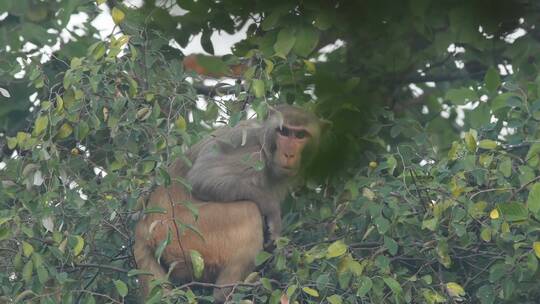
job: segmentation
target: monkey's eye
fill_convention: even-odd
[[[290,129],[286,127],[283,127],[279,128],[279,127],[275,130],[281,135],[287,137],[291,136],[291,131]]]
[[[302,139],[308,136],[308,132],[304,130],[299,130],[295,132],[295,137],[298,139]]]

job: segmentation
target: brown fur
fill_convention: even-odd
[[[166,279],[166,273],[173,262],[178,262],[171,274],[171,280],[184,282],[193,280],[191,267],[190,250],[196,250],[202,255],[205,265],[204,274],[200,281],[215,283],[219,285],[230,284],[240,281],[254,268],[254,261],[256,254],[262,250],[263,242],[262,220],[259,212],[255,204],[244,201],[232,202],[228,204],[218,204],[198,201],[191,198],[186,193],[181,185],[177,184],[168,188],[160,187],[153,192],[150,198],[151,206],[164,208],[167,213],[152,213],[145,216],[136,226],[135,237],[134,253],[138,268],[151,272],[153,276],[144,275],[139,277],[145,298],[150,291],[148,285],[152,278],[161,279]],[[185,229],[178,240],[172,217],[173,212],[175,218],[182,223],[194,225],[201,233],[203,238],[191,230]],[[166,238],[169,228],[172,232],[172,241],[162,253],[160,265],[154,255],[156,247]],[[174,204],[174,213],[169,198],[176,202],[189,200],[195,204],[199,212],[199,217],[197,222],[190,210],[180,204]],[[216,289],[213,294],[217,301],[223,302],[231,290],[227,289]]]

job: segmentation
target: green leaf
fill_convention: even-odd
[[[200,279],[202,276],[204,269],[205,263],[204,265],[204,260],[202,256],[198,251],[194,250],[190,250],[190,256],[194,274],[195,278]]]
[[[373,285],[373,284],[372,280],[368,277],[367,276],[363,276],[358,279],[359,283],[359,286],[357,292],[357,296],[362,297],[366,295],[371,289]]]
[[[430,218],[432,219],[427,219],[422,221],[422,229],[427,229],[431,231],[435,231],[437,227],[438,223],[438,222],[437,218]]]
[[[348,247],[342,240],[338,240],[333,243],[329,246],[327,251],[326,258],[332,258],[341,256],[347,252]]]
[[[128,292],[128,288],[126,284],[123,281],[119,280],[113,280],[114,284],[118,293],[121,297],[125,297],[126,296]]]
[[[512,97],[516,97],[516,94],[511,92],[506,92],[495,97],[491,102],[491,110],[495,112],[496,111],[502,108],[507,107],[509,106],[507,101]]]
[[[326,300],[331,304],[342,304],[343,302],[342,297],[339,295],[334,294],[334,295],[327,297]]]
[[[486,139],[484,139],[479,142],[478,146],[483,149],[492,150],[496,148],[497,146],[497,142],[492,140]]]
[[[257,79],[253,79],[252,84],[252,89],[256,98],[262,98],[265,94],[265,85],[263,80]]]
[[[212,33],[213,35],[213,30],[209,28],[204,28],[203,32],[202,30],[201,41],[201,45],[203,49],[203,50],[212,55],[214,55],[214,48],[211,39]]]
[[[88,134],[90,130],[90,128],[87,122],[85,121],[80,121],[75,128],[75,137],[78,141],[82,141]]]
[[[385,218],[381,216],[379,216],[374,220],[374,224],[375,224],[379,233],[384,234],[389,230],[390,226],[390,221],[389,221]],[[367,189],[366,187],[365,189]]]
[[[531,189],[528,196],[527,202],[527,206],[528,208],[533,214],[538,215],[540,211],[540,183],[535,183],[531,188]]]
[[[7,137],[7,140],[8,148],[12,150],[16,148],[18,142],[16,137]]]
[[[490,285],[485,285],[481,287],[477,291],[476,295],[479,299],[481,304],[487,304],[494,303],[495,297],[495,291],[494,291],[492,286]]]
[[[273,290],[271,283],[271,281],[267,278],[261,278],[261,283],[266,290],[271,291]]]
[[[44,266],[39,266],[41,267],[36,267],[36,270],[38,275],[38,279],[41,284],[45,284],[47,281],[49,277],[49,274],[47,270]]]
[[[469,132],[465,133],[464,141],[468,151],[472,153],[476,152],[477,144],[477,134],[476,130],[471,129]]]
[[[169,227],[166,238],[160,242],[158,246],[155,251],[155,257],[158,261],[159,262],[161,258],[162,254],[165,249],[170,243],[172,239],[172,233],[170,227]]]
[[[483,241],[487,242],[491,241],[491,237],[492,233],[491,229],[488,227],[481,229],[481,231],[480,236]]]
[[[33,268],[33,264],[32,260],[28,260],[28,261],[24,266],[22,270],[22,277],[24,281],[28,284],[31,282],[32,278]]]
[[[264,19],[261,23],[261,27],[264,31],[268,31],[274,29],[278,24],[279,20],[283,14],[283,11],[279,9],[276,9],[268,15],[264,17]]]
[[[147,160],[142,162],[142,173],[145,174],[149,173],[155,168],[156,164],[156,162],[151,160]]]
[[[39,116],[35,121],[34,129],[34,133],[35,135],[39,135],[43,133],[46,128],[47,128],[49,120],[47,116]]]
[[[30,256],[34,251],[34,250],[33,246],[25,241],[22,241],[23,253],[25,257],[30,257]]]
[[[394,279],[390,277],[387,277],[383,278],[383,280],[386,284],[392,291],[392,292],[396,294],[400,294],[403,292],[402,288],[399,283],[399,282]]]
[[[455,105],[463,105],[469,102],[474,101],[478,99],[477,93],[474,91],[468,88],[462,88],[458,89],[452,89],[448,90],[446,94],[445,99],[449,100]]]
[[[266,261],[273,255],[265,251],[262,251],[258,253],[255,259],[255,265],[258,266],[262,264]]]
[[[384,244],[385,246],[388,250],[391,255],[396,255],[396,254],[398,250],[398,244],[395,240],[390,237],[386,236],[384,236]]]
[[[512,172],[512,160],[508,157],[504,156],[502,160],[499,165],[499,170],[503,175],[503,176],[507,178],[511,176]]]
[[[496,92],[496,91],[501,83],[501,81],[498,70],[494,67],[490,67],[492,68],[489,68],[484,77],[484,82],[487,89],[491,92]]]
[[[302,290],[307,294],[314,297],[319,297],[319,292],[315,289],[308,287],[303,287]]]
[[[318,44],[319,40],[319,32],[315,28],[311,27],[301,27],[296,34],[296,41],[293,48],[293,52],[298,55],[302,57],[308,57]]]
[[[295,31],[293,27],[288,27],[283,29],[278,33],[277,40],[274,45],[274,50],[277,56],[285,58],[289,53],[295,44],[296,40]]]
[[[528,217],[528,212],[523,203],[512,202],[510,203],[501,203],[497,204],[497,209],[502,216],[503,216],[505,220],[510,222],[517,221],[522,221],[527,219]]]
[[[504,277],[506,274],[507,268],[505,264],[503,263],[497,263],[490,267],[489,276],[489,281],[493,283],[499,282],[503,276]]]
[[[152,272],[145,270],[137,269],[133,269],[128,272],[127,276],[130,277],[142,275],[151,275],[152,273]]]

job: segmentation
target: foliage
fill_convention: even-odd
[[[535,26],[540,7],[535,1],[283,1],[266,2],[252,1],[146,1],[139,7],[112,1],[95,2],[10,0],[0,21],[1,43],[0,98],[0,148],[3,152],[0,173],[0,300],[52,303],[135,302],[140,296],[131,249],[133,228],[141,200],[154,186],[171,181],[164,169],[212,127],[223,122],[234,124],[254,113],[263,117],[268,105],[289,102],[313,110],[333,123],[321,155],[304,188],[298,189],[284,204],[286,231],[273,254],[263,253],[257,258],[261,280],[236,287],[235,299],[251,299],[257,303],[404,303],[426,302],[534,303],[537,297],[540,207],[539,155],[540,83],[537,71],[538,30]],[[220,82],[206,87],[199,77],[182,69],[181,52],[170,46],[172,40],[184,47],[192,36],[200,33],[203,49],[213,54],[212,32],[237,32],[247,27],[247,38],[235,45],[233,56],[203,58],[204,68],[222,73],[231,63],[249,62],[241,83]],[[90,21],[107,6],[120,33],[100,39],[86,22],[84,34],[67,27],[70,15],[84,11]],[[208,290],[181,286],[168,297],[152,301],[208,301]],[[41,62],[41,48],[58,43],[51,60]],[[78,38],[65,41],[57,36],[64,30]],[[28,51],[26,41],[35,44],[37,51]],[[38,101],[30,103],[29,96],[36,92]]]

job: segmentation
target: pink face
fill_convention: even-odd
[[[311,135],[305,127],[283,126],[276,128],[276,151],[274,157],[275,162],[291,176],[295,175],[297,173],[301,163],[301,157],[303,149],[310,139]]]

